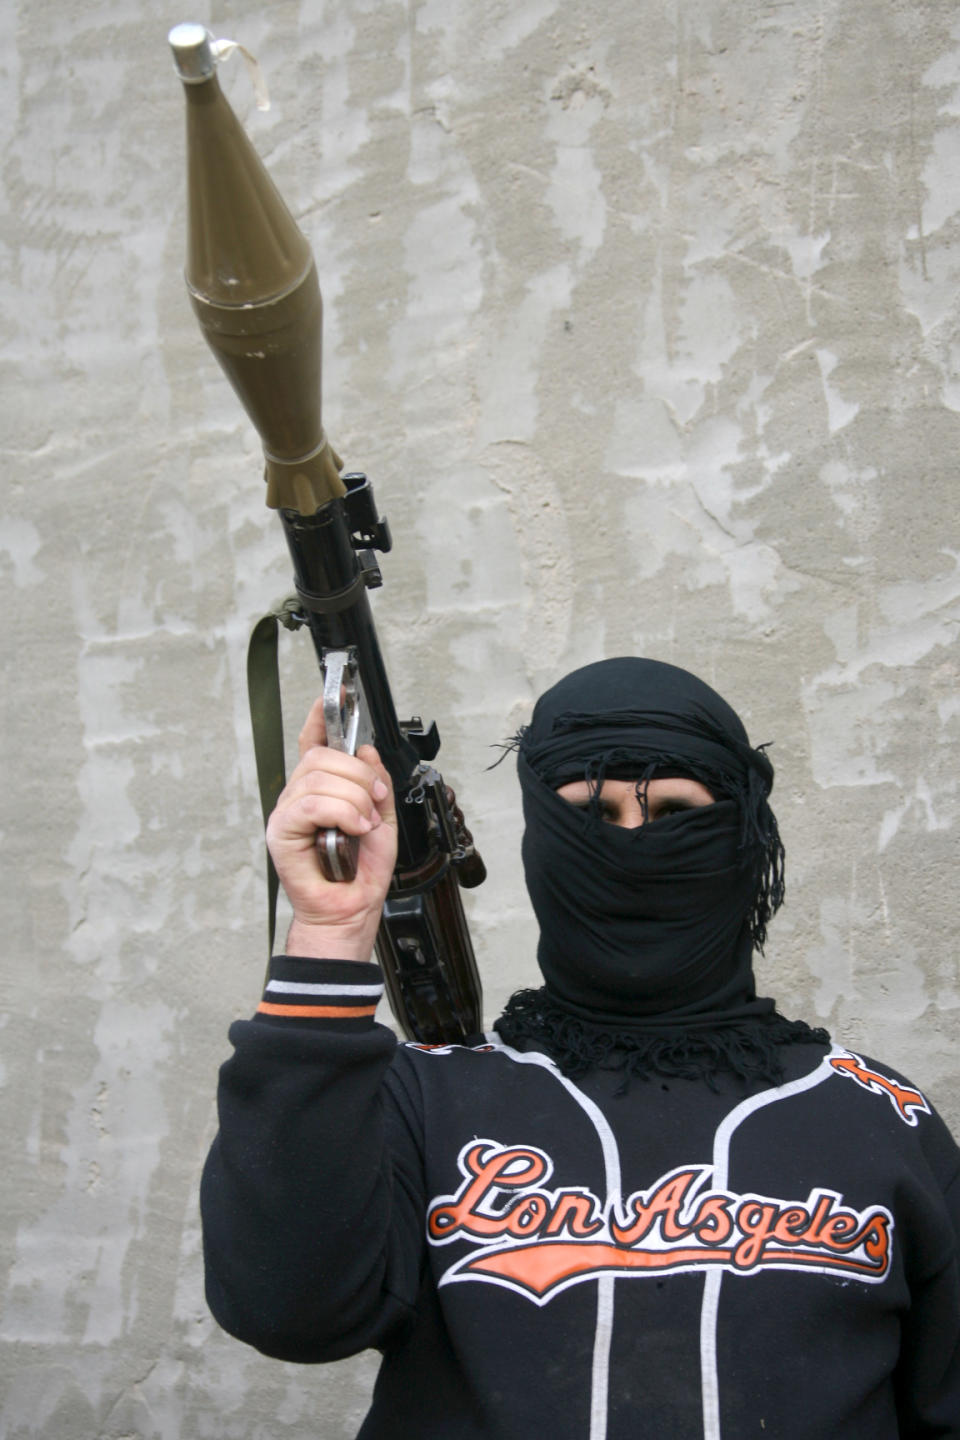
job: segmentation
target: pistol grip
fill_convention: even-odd
[[[323,701],[327,745],[348,754],[355,754],[359,740],[365,737],[364,700],[355,650],[351,649],[325,651],[323,661],[324,686]],[[336,829],[320,829],[316,837],[317,852],[323,876],[329,881],[347,883],[356,878],[360,840]]]
[[[316,838],[317,853],[323,875],[328,881],[348,883],[355,879],[357,873],[359,849],[359,840],[336,829],[319,829]]]

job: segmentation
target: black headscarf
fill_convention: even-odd
[[[545,989],[515,994],[496,1027],[509,1043],[526,1035],[544,1043],[570,1074],[597,1064],[623,1064],[629,1071],[708,1075],[724,1064],[743,1075],[777,1076],[776,1046],[784,1039],[811,1038],[815,1032],[777,1017],[772,1000],[756,998],[752,951],[763,946],[768,921],[783,900],[783,848],[769,799],[774,770],[762,747],[753,749],[738,715],[713,689],[684,670],[650,659],[621,658],[585,666],[559,682],[539,699],[530,724],[515,738],[526,825],[522,850],[527,886],[540,927],[538,960]],[[634,779],[644,804],[643,781],[666,776],[692,777],[710,789],[716,803],[669,815],[630,830],[602,820],[597,794],[606,778]],[[586,779],[594,797],[584,810],[555,794],[558,786]]]

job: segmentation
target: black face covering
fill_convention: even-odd
[[[783,849],[768,799],[774,771],[762,749],[751,748],[744,726],[730,706],[704,682],[676,667],[647,659],[623,658],[590,665],[568,676],[543,695],[516,743],[526,825],[523,854],[527,886],[540,927],[538,958],[546,989],[515,996],[497,1027],[504,1035],[564,1036],[560,1050],[587,1055],[625,1049],[646,1058],[628,1068],[644,1070],[655,1037],[688,1052],[691,1033],[713,1031],[712,1050],[718,1031],[744,1024],[768,1019],[774,1015],[773,1001],[756,998],[751,951],[764,943],[767,922],[783,899]],[[608,823],[601,816],[597,793],[606,778],[633,779],[644,803],[643,781],[666,776],[692,777],[710,789],[716,803],[664,816],[631,830]],[[586,779],[594,797],[584,810],[556,795],[557,786]]]
[[[729,800],[662,818],[634,829],[623,829],[568,803],[535,778],[521,757],[526,823],[523,852],[527,886],[540,926],[538,963],[551,993],[591,1015],[623,1017],[688,1014],[752,1001],[751,940],[745,921],[756,889],[753,865],[739,850],[739,826],[735,803]]]

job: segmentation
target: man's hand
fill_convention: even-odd
[[[397,827],[392,783],[373,746],[362,746],[354,757],[326,747],[322,699],[315,701],[299,738],[300,760],[278,800],[267,826],[267,843],[281,883],[293,907],[294,917],[287,939],[287,954],[321,958],[365,960],[370,959],[385,897],[394,868],[397,846]],[[360,839],[357,874],[353,882],[330,882],[323,877],[316,846],[316,831],[333,827]]]

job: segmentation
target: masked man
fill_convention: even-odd
[[[889,1440],[899,1437],[960,1437],[960,1152],[923,1095],[896,1072],[847,1050],[756,996],[751,958],[783,896],[783,850],[768,799],[774,771],[731,708],[702,681],[668,664],[625,658],[585,667],[546,692],[516,742],[525,818],[523,865],[539,928],[543,989],[515,994],[492,1033],[470,1046],[405,1046],[372,1019],[382,980],[370,957],[397,840],[389,779],[371,748],[352,758],[323,748],[319,706],[301,736],[301,760],[271,819],[267,840],[295,914],[284,956],[275,958],[257,1017],[232,1027],[235,1054],[221,1072],[219,1129],[202,1186],[209,1299],[222,1326],[268,1354],[295,1361],[331,1361],[374,1345],[384,1358],[363,1439],[684,1440],[776,1436],[780,1440]],[[357,880],[328,886],[316,865],[315,830],[332,825],[362,838]]]

